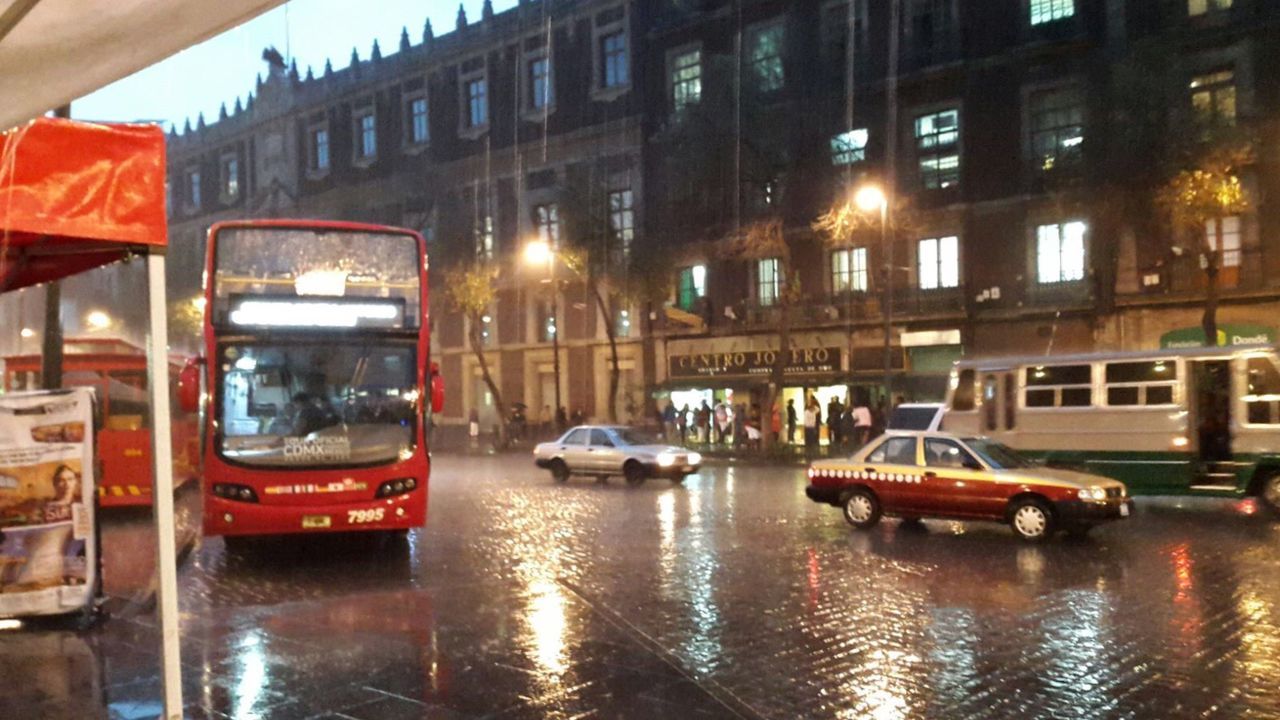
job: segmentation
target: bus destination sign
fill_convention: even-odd
[[[392,328],[405,328],[405,305],[403,299],[279,297],[241,297],[233,304],[229,317],[230,323],[237,326],[288,329]]]

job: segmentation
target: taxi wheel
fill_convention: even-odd
[[[1035,498],[1025,498],[1016,502],[1010,511],[1010,523],[1013,529],[1020,539],[1029,542],[1042,542],[1051,537],[1054,531],[1054,520],[1052,512],[1044,502]]]
[[[643,484],[646,479],[647,474],[643,466],[638,462],[633,460],[628,462],[623,466],[624,477],[627,484],[634,487]]]
[[[880,504],[874,493],[867,489],[859,487],[851,490],[846,494],[843,503],[843,515],[847,522],[854,527],[860,529],[869,529],[878,523],[881,517],[882,511]]]
[[[558,482],[566,482],[569,478],[570,474],[568,466],[560,459],[553,461],[549,469],[554,480]]]
[[[1280,472],[1273,472],[1261,479],[1261,485],[1259,494],[1265,506],[1275,515],[1280,517]]]

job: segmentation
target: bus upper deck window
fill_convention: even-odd
[[[1248,359],[1247,369],[1248,373],[1247,393],[1244,398],[1247,408],[1247,422],[1251,424],[1260,424],[1273,425],[1280,424],[1280,372],[1269,357],[1253,357]]]
[[[984,378],[983,385],[983,414],[986,431],[993,431],[997,429],[998,410],[997,405],[998,379],[996,375],[989,375]]]
[[[975,409],[975,371],[971,369],[959,371],[952,398],[951,409],[955,411],[971,411]]]

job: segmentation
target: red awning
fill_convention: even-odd
[[[131,252],[167,244],[165,190],[165,138],[160,127],[146,125],[96,124],[41,117],[0,136],[0,292],[54,280],[121,259]]]

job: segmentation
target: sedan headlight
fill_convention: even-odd
[[[699,453],[693,452],[688,455],[688,464],[693,465],[698,465],[701,463],[702,457]]]
[[[675,455],[669,452],[662,452],[657,455],[656,460],[657,464],[661,467],[669,467],[674,465],[676,459]]]
[[[1082,488],[1078,491],[1078,496],[1081,500],[1092,501],[1104,501],[1106,498],[1106,489],[1102,487],[1092,486],[1094,487]]]

